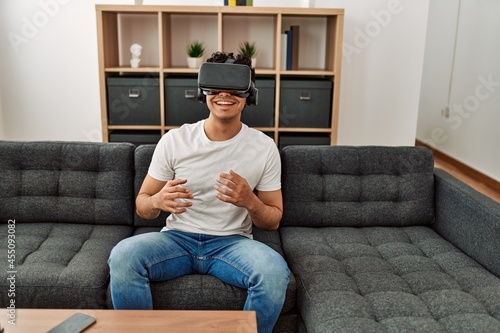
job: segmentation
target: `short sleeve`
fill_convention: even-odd
[[[261,191],[273,191],[281,189],[281,161],[279,152],[273,141],[268,153],[264,170],[263,175],[256,187],[256,190]]]
[[[148,170],[148,174],[153,178],[160,181],[168,181],[173,179],[175,174],[172,166],[169,148],[168,131],[160,140],[157,145],[153,154],[152,158],[151,163]]]

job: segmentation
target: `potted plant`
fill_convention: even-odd
[[[199,41],[194,41],[187,45],[187,52],[188,58],[187,56],[188,67],[191,68],[198,68],[201,64],[203,59],[202,59],[205,49],[204,43]]]
[[[245,41],[239,45],[239,53],[243,55],[245,55],[251,59],[252,63],[252,67],[255,67],[257,58],[256,60],[257,49],[254,42],[251,43],[247,41]]]

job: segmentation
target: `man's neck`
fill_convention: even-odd
[[[242,127],[242,123],[238,120],[233,120],[227,123],[218,121],[213,119],[209,117],[204,124],[204,129],[205,133],[209,140],[214,141],[226,141],[236,136],[240,131]]]

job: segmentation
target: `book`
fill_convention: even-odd
[[[224,6],[228,6],[228,0],[224,0]]]
[[[300,27],[297,25],[291,25],[290,29],[292,33],[292,42],[291,69],[294,70],[298,70],[299,68],[298,64],[299,58],[299,39]]]
[[[253,0],[246,0],[246,6],[253,6]]]
[[[246,6],[246,0],[236,0],[236,5],[239,6]]]
[[[236,0],[228,0],[228,5],[231,6],[236,6]]]
[[[281,49],[280,68],[282,70],[286,70],[287,68],[287,39],[288,37],[286,32],[282,34],[281,35]]]
[[[286,62],[286,70],[291,70],[292,68],[292,42],[293,44],[292,32],[291,30],[287,30],[286,32],[287,36],[287,46],[286,57],[287,55]]]

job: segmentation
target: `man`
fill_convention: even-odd
[[[123,240],[112,251],[109,261],[111,276],[111,294],[115,309],[152,309],[150,281],[163,281],[189,274],[210,274],[229,284],[248,290],[244,310],[256,310],[259,332],[271,332],[282,308],[289,279],[289,270],[282,256],[263,243],[251,239],[252,224],[263,230],[276,230],[282,217],[281,166],[279,154],[275,142],[264,134],[241,123],[240,118],[248,99],[255,98],[256,89],[240,92],[206,89],[203,96],[210,111],[209,117],[194,124],[186,124],[165,134],[156,147],[149,170],[136,199],[137,212],[141,217],[149,219],[157,217],[161,211],[170,212],[162,232],[142,234]],[[216,52],[206,63],[222,63],[226,66],[245,65],[251,69],[252,88],[255,74],[249,58],[239,55],[235,59],[232,54]]]

